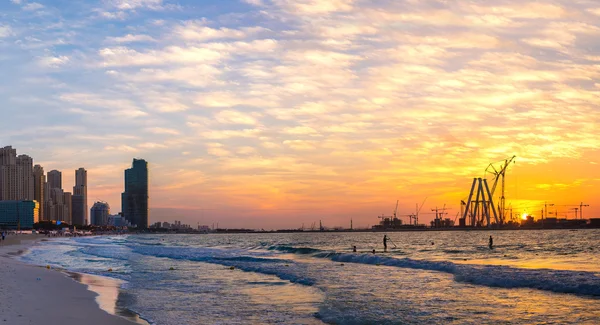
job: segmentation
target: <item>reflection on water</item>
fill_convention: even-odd
[[[66,272],[70,277],[79,282],[86,285],[89,290],[97,294],[96,301],[102,310],[106,311],[110,314],[120,316],[138,324],[148,325],[148,322],[142,319],[135,313],[125,308],[120,307],[119,301],[122,295],[121,286],[124,282],[120,280],[101,276],[85,274],[85,273]]]

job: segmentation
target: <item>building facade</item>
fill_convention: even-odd
[[[63,196],[64,208],[65,213],[63,221],[67,223],[68,224],[72,224],[72,193],[68,192],[64,192]]]
[[[0,201],[0,227],[7,229],[31,229],[35,223],[39,222],[39,203],[32,200],[30,201]]]
[[[44,209],[46,200],[45,195],[45,189],[46,179],[43,167],[39,165],[35,165],[33,170],[34,188],[34,200],[39,203],[39,217],[40,221],[45,221],[45,211]]]
[[[62,172],[55,170],[53,170],[47,173],[47,180],[50,189],[59,188],[57,189],[62,189]]]
[[[0,149],[0,200],[15,200],[19,201],[28,200],[34,200],[34,188],[33,165],[33,159],[26,155],[16,155],[16,150],[9,146]]]
[[[122,194],[122,212],[125,219],[133,225],[139,228],[148,228],[149,211],[149,207],[148,203],[149,199],[148,184],[149,184],[148,169],[148,164],[145,160],[139,159],[133,159],[132,168],[125,170],[125,190]]]
[[[85,214],[83,210],[84,203],[83,198],[83,196],[79,195],[73,195],[71,199],[72,201],[72,225],[78,226],[82,226],[87,225],[87,221],[85,218]]]
[[[109,226],[110,207],[108,203],[104,202],[96,202],[91,209],[90,219],[91,225],[100,226]]]
[[[86,224],[89,219],[87,199],[87,185],[88,187],[87,178],[87,172],[84,168],[80,168],[75,171],[75,185],[73,188],[73,195],[81,196],[83,201],[78,201],[78,204],[82,204],[75,209],[78,213],[82,213],[83,215],[78,214],[73,216],[74,219],[79,220],[83,220],[82,224]]]

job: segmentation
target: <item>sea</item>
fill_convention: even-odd
[[[25,262],[59,268],[72,272],[115,278],[121,283],[117,299],[118,308],[134,312],[149,323],[166,325],[197,324],[600,324],[600,230],[438,231],[408,232],[388,232],[388,252],[383,252],[383,232],[353,232],[230,234],[151,234],[63,238],[42,242],[19,257]],[[489,235],[493,237],[493,250],[488,247]]]

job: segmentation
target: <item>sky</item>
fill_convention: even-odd
[[[378,223],[377,215],[392,215],[398,199],[398,215],[411,214],[422,201],[421,222],[432,220],[431,209],[446,206],[449,219],[455,219],[475,177],[484,177],[487,165],[517,156],[506,172],[506,202],[515,214],[529,213],[539,217],[542,205],[547,202],[562,217],[574,218],[573,205],[586,204],[583,217],[600,216],[600,22],[600,2],[590,0],[520,1],[381,0],[377,1],[347,0],[115,0],[93,1],[65,0],[0,0],[0,146],[12,145],[46,169],[62,170],[64,189],[71,189],[77,167],[88,169],[90,207],[95,200],[108,201],[112,213],[120,212],[123,172],[135,157],[148,160],[150,168],[150,222],[180,220],[186,223],[263,229],[309,227],[322,221],[325,227],[366,227]]]

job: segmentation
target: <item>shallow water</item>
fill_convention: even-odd
[[[407,232],[391,233],[390,252],[382,253],[382,233],[331,233],[184,235],[137,235],[64,239],[43,243],[22,256],[22,260],[42,265],[50,264],[73,271],[114,277],[126,281],[118,296],[118,306],[134,311],[155,324],[496,324],[600,324],[600,230],[549,230],[545,231],[497,231]],[[491,251],[486,245],[490,234],[494,237],[495,248]],[[352,245],[357,245],[358,253],[352,253]]]

